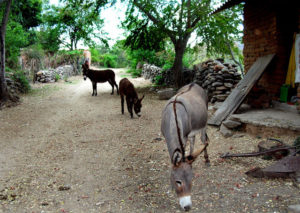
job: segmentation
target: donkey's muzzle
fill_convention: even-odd
[[[190,210],[192,206],[191,197],[192,196],[182,196],[184,197],[180,197],[179,200],[180,205],[183,210],[188,211]]]

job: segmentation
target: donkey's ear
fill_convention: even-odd
[[[182,160],[182,155],[179,151],[175,151],[172,158],[172,163],[176,166],[180,165],[179,164]]]
[[[140,100],[141,102],[145,96],[144,94]]]

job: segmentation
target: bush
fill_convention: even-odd
[[[142,70],[140,69],[130,69],[126,72],[129,73],[130,73],[132,77],[135,77],[133,78],[137,77],[141,77]]]
[[[95,63],[100,64],[101,60],[101,56],[99,50],[95,48],[91,48],[90,50],[91,54],[91,59],[92,63]]]
[[[112,68],[116,68],[117,67],[116,58],[118,58],[114,55],[109,54],[105,54],[103,55],[102,56],[102,62],[104,67]]]
[[[157,75],[155,78],[155,84],[158,85],[162,85],[164,83],[162,75]]]
[[[7,69],[7,73],[14,82],[18,84],[18,88],[21,93],[28,93],[31,89],[29,82],[29,81],[26,76],[24,71],[20,70],[12,70],[8,68]]]
[[[60,81],[60,75],[56,73],[55,76],[55,81],[56,83],[59,79]]]

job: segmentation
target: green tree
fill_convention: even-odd
[[[5,5],[5,9],[3,13],[3,17],[1,22],[0,33],[0,105],[1,105],[8,100],[10,96],[9,95],[7,90],[7,86],[5,78],[5,41],[6,29],[9,17],[10,10],[11,8],[12,0],[7,0]]]
[[[219,26],[217,25],[213,28],[224,28],[225,23],[227,35],[234,34],[238,24],[241,23],[239,18],[237,22],[231,20],[228,22],[216,22],[213,16],[209,15],[213,10],[212,6],[213,0],[207,0],[198,1],[194,0],[180,0],[182,1],[174,0],[151,0],[153,1],[145,0],[129,0],[129,4],[127,16],[129,21],[136,24],[128,26],[136,26],[136,30],[140,25],[137,20],[144,20],[145,24],[147,19],[151,21],[151,27],[155,27],[157,31],[165,35],[170,39],[174,46],[175,53],[175,57],[172,69],[173,70],[176,83],[176,87],[182,86],[182,79],[183,57],[189,40],[193,32],[198,32],[198,36],[202,36],[203,32],[199,29],[203,28],[203,30],[208,29],[205,33],[209,39],[209,35],[217,37],[220,34],[214,34],[215,32],[206,27],[212,24],[222,24]],[[218,15],[221,20],[227,16],[222,13]],[[160,36],[163,40],[166,37]],[[227,38],[230,40],[231,36]],[[232,17],[236,19],[236,16]]]
[[[83,41],[87,45],[91,46],[95,45],[94,39],[96,38],[103,42],[106,42],[105,33],[101,32],[101,29],[103,25],[103,19],[101,19],[99,15],[104,6],[108,5],[112,5],[115,1],[101,0],[62,0],[64,6],[58,7],[54,7],[56,6],[49,7],[47,13],[45,13],[45,20],[47,24],[51,29],[55,29],[55,31],[50,31],[48,27],[48,32],[54,33],[59,31],[61,35],[67,35],[68,41],[65,45],[71,50],[77,49],[78,42]]]

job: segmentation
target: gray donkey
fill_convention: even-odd
[[[206,148],[208,144],[208,139],[206,133],[206,125],[208,116],[207,111],[208,102],[206,93],[201,87],[193,83],[185,86],[180,89],[177,94],[168,101],[162,113],[161,131],[166,140],[167,145],[172,164],[171,177],[171,185],[175,190],[178,197],[181,208],[187,211],[191,209],[192,204],[191,199],[191,188],[193,175],[192,164],[196,157],[204,151],[204,156],[207,164],[209,161]],[[194,149],[195,135],[201,131],[201,140],[204,145],[203,149],[193,152]],[[185,157],[185,149],[188,139],[190,143],[190,154]]]

